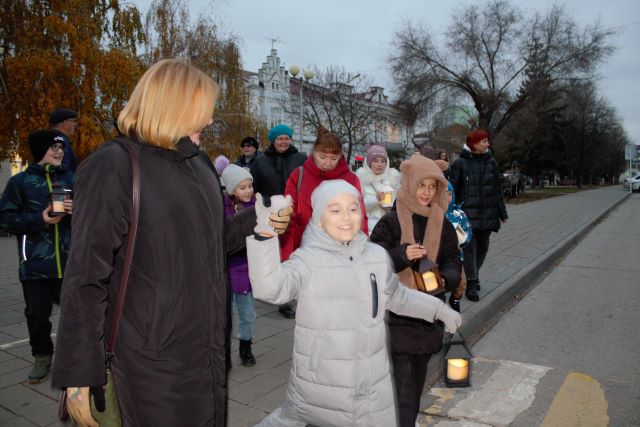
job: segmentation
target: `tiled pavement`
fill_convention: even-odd
[[[513,301],[514,296],[545,270],[577,239],[589,230],[591,225],[628,195],[619,185],[518,205],[508,205],[510,220],[499,233],[492,236],[490,252],[481,273],[482,289],[480,302],[474,303],[464,300],[462,304],[466,335],[472,335],[499,309]],[[38,385],[30,385],[25,381],[31,366],[31,358],[27,338],[26,322],[23,315],[24,305],[20,284],[17,278],[17,254],[15,238],[0,238],[0,426],[59,426],[56,415],[58,391],[51,389],[49,379]],[[257,360],[255,367],[241,367],[237,354],[237,340],[233,344],[234,366],[231,371],[229,389],[229,425],[235,427],[252,425],[282,403],[290,365],[294,321],[282,318],[275,307],[258,302],[254,350]],[[53,316],[55,330],[57,309]]]

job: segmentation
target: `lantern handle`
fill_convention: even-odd
[[[448,333],[448,341],[450,344],[453,340],[453,337],[457,334],[461,337],[460,338],[466,347],[466,339],[461,332],[460,328],[457,329],[456,333]]]

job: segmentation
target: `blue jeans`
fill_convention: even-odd
[[[239,319],[238,324],[237,336],[239,340],[248,341],[252,340],[256,316],[254,298],[251,292],[244,294],[237,294],[232,292],[232,299]]]

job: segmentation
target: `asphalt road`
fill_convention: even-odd
[[[634,195],[617,207],[600,223],[534,288],[490,329],[472,348],[475,361],[471,389],[431,389],[432,405],[426,412],[432,415],[426,418],[427,425],[446,426],[483,426],[487,425],[534,426],[640,426],[640,262],[640,196]]]

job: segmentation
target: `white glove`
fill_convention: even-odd
[[[285,196],[279,195],[272,196],[270,199],[271,203],[270,207],[265,207],[261,194],[257,192],[256,197],[255,209],[257,222],[254,232],[260,235],[272,237],[285,232],[289,224],[292,211],[292,200],[290,195]]]
[[[435,315],[434,320],[440,320],[444,323],[445,327],[445,331],[449,333],[454,334],[461,325],[462,323],[462,318],[460,314],[452,309],[443,302],[441,302],[437,310]]]

